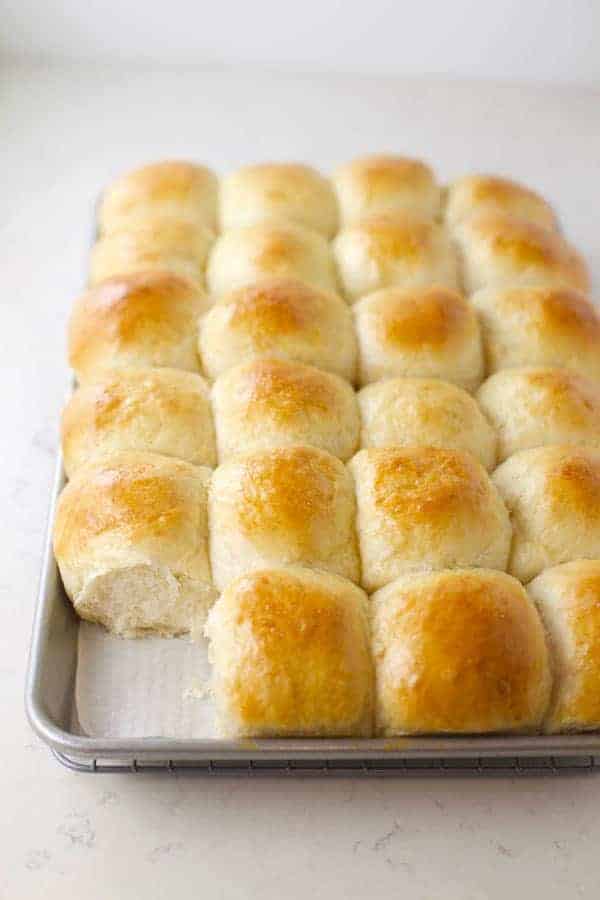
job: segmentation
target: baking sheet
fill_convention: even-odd
[[[348,774],[348,767],[337,768],[341,760],[361,762],[361,771],[370,772],[370,763],[380,765],[385,757],[386,773],[406,772],[407,761],[418,763],[417,772],[427,772],[432,761],[443,763],[442,771],[448,774],[450,762],[461,762],[460,772],[483,772],[482,761],[510,762],[497,771],[523,773],[522,763],[550,760],[553,772],[559,760],[590,760],[589,770],[600,769],[600,733],[547,736],[449,736],[404,738],[391,741],[380,739],[288,739],[238,743],[215,739],[214,706],[207,688],[210,671],[206,643],[195,644],[185,639],[148,638],[137,640],[117,639],[98,626],[76,621],[62,588],[52,550],[52,527],[57,499],[66,479],[59,450],[51,500],[42,574],[33,630],[25,699],[27,714],[33,729],[65,765],[80,771],[138,771],[145,760],[153,767],[157,757],[167,759],[169,771],[175,760],[210,763],[208,771],[215,772],[220,761],[259,765],[265,773],[276,760],[286,760],[290,773],[289,761],[308,761],[310,773],[315,762],[326,765],[317,771]],[[98,757],[113,760],[113,765],[97,766]],[[466,769],[462,763],[472,757],[476,767]],[[67,398],[75,386],[71,383]]]
[[[75,690],[75,715],[78,720],[71,725],[89,737],[136,738],[159,737],[178,739],[215,738],[214,705],[209,690],[210,671],[207,642],[203,638],[189,639],[149,638],[125,639],[112,636],[99,625],[81,622],[78,631],[78,657]]]

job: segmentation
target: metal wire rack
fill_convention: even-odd
[[[505,757],[469,757],[448,759],[362,760],[258,760],[245,762],[165,760],[148,761],[128,760],[78,760],[53,749],[54,756],[65,767],[81,773],[104,774],[188,773],[197,775],[261,777],[318,776],[325,777],[364,776],[376,777],[485,776],[557,776],[590,774],[600,770],[600,757],[589,756]]]

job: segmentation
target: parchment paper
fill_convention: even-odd
[[[99,626],[82,621],[79,628],[76,702],[79,731],[89,736],[122,738],[161,737],[184,739],[214,737],[214,706],[208,690],[209,667],[206,641],[192,643],[189,639],[142,638],[138,639],[122,639],[112,636]]]

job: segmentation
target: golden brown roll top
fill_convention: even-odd
[[[499,176],[482,174],[471,174],[458,179],[452,183],[448,189],[445,212],[445,219],[450,227],[454,227],[474,215],[485,213],[509,215],[549,230],[555,230],[558,224],[552,207],[536,192],[513,180]]]
[[[295,567],[267,569],[247,574],[230,583],[211,611],[206,627],[213,665],[213,687],[221,735],[231,738],[281,736],[370,736],[372,728],[373,680],[368,633],[367,595],[349,581],[326,572]]]
[[[554,684],[550,706],[545,719],[545,730],[549,732],[578,731],[600,728],[600,560],[577,560],[545,570],[528,585],[527,591],[537,605],[548,635],[554,678]]]
[[[260,278],[269,276],[294,277],[314,287],[330,291],[338,289],[334,263],[327,240],[316,232],[294,223],[288,222],[267,222],[229,230],[221,235],[214,244],[209,258],[206,276],[209,291],[216,297],[253,283]]]
[[[467,292],[471,293],[481,288],[496,288],[505,286],[544,285],[569,287],[585,291],[589,289],[589,275],[584,261],[577,251],[556,232],[516,217],[500,213],[479,213],[462,222],[453,233],[461,250],[463,282]]]
[[[362,585],[370,593],[405,573],[466,566],[506,569],[510,549],[511,529],[507,511],[484,469],[476,459],[464,451],[419,446],[364,449],[358,452],[349,465],[355,480],[357,507],[357,527],[362,567]]]
[[[344,228],[334,240],[333,247],[339,278],[346,297],[350,302],[379,289],[399,285],[405,287],[420,287],[437,284],[452,288],[458,287],[458,263],[452,244],[441,226],[429,220],[404,214],[384,214],[377,216],[371,216],[354,225]]]
[[[79,388],[71,397],[63,412],[61,427],[63,458],[67,475],[71,476],[79,466],[116,451],[127,450],[148,451],[182,459],[197,465],[215,466],[216,462],[216,449],[209,388],[202,377],[193,373],[167,368],[153,369],[134,368],[120,370]]]
[[[164,161],[143,166],[121,177],[109,186],[102,196],[98,215],[99,227],[103,234],[139,227],[158,219],[168,218],[205,226],[214,230],[216,226],[217,192],[217,178],[207,167],[183,161]]]
[[[394,378],[370,384],[357,393],[362,422],[360,443],[362,448],[419,445],[469,451],[488,470],[494,469],[496,461],[496,434],[475,401],[467,392],[456,386],[439,380],[420,378]]]
[[[490,377],[479,389],[476,399],[498,434],[498,461],[503,461],[518,451],[553,444],[573,444],[600,448],[600,385],[580,374],[566,369],[549,367],[524,367],[499,371]]]
[[[359,563],[355,530],[355,501],[352,481],[343,463],[329,454],[313,447],[295,446],[245,454],[221,465],[215,470],[211,485],[209,504],[211,561],[214,580],[218,589],[223,590],[231,580],[247,572],[274,565],[298,564],[334,572],[355,581],[359,580]]]
[[[389,155],[371,155],[355,159],[337,168],[332,177],[338,200],[342,225],[351,226],[368,216],[391,213],[408,213],[431,219],[436,218],[440,211],[440,188],[430,167],[422,161],[406,157]]]
[[[208,298],[188,281],[168,273],[152,272],[112,279],[89,290],[76,301],[69,323],[68,340],[69,363],[75,371],[80,382],[97,378],[110,370],[134,367],[166,367],[197,371],[199,367],[197,351],[197,319],[208,306]]]
[[[508,571],[526,583],[548,567],[579,558],[600,558],[600,450],[567,446],[549,446],[521,451],[507,459],[494,473],[493,480],[509,510],[514,532]]]
[[[202,289],[205,282],[204,275],[209,252],[214,239],[213,231],[202,225],[174,219],[164,218],[142,223],[129,229],[112,232],[100,237],[92,249],[90,257],[90,284],[94,285],[113,277],[148,271],[169,272],[189,280]]]
[[[199,345],[204,371],[213,379],[237,364],[264,356],[269,356],[312,365],[333,372],[353,382],[356,368],[356,341],[351,314],[345,302],[335,294],[318,289],[292,278],[262,278],[250,285],[233,291],[222,296],[200,323]]]
[[[484,378],[484,361],[477,317],[467,300],[455,291],[441,286],[405,288],[399,287],[383,289],[361,299],[353,308],[358,345],[359,384],[363,385],[394,376],[435,377],[454,383],[469,390],[474,390]]]
[[[492,289],[479,291],[470,298],[479,317],[488,373],[493,373],[501,369],[529,365],[554,366],[569,368],[600,381],[600,319],[593,305],[579,292],[568,288],[538,287]]]
[[[244,363],[227,371],[218,378],[213,389],[213,399],[218,450],[220,463],[239,453],[300,444],[318,447],[345,461],[357,450],[360,424],[355,394],[349,383],[338,376],[312,367],[273,358],[263,358]]]
[[[122,451],[79,469],[60,495],[54,530],[54,550],[66,591],[80,617],[102,624],[117,634],[132,635],[156,632],[168,635],[189,631],[197,618],[201,618],[214,596],[208,558],[207,493],[210,470],[181,461],[150,453]]]
[[[376,592],[371,599],[373,652],[376,672],[376,733],[380,735],[459,733],[484,733],[506,731],[528,731],[538,728],[548,705],[551,683],[546,643],[542,626],[533,604],[520,584],[508,575],[496,571],[467,569],[416,575],[406,575]]]
[[[330,182],[311,166],[296,163],[265,163],[245,166],[222,180],[220,188],[220,222],[222,230],[233,229],[275,220],[292,222],[313,230],[330,239],[336,231],[338,218],[336,198]]]

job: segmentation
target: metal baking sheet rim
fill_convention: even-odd
[[[594,766],[594,757],[600,756],[600,732],[557,735],[499,735],[477,736],[403,737],[383,739],[271,739],[232,741],[211,739],[175,740],[164,738],[116,739],[88,737],[66,729],[50,714],[43,696],[43,684],[52,677],[44,665],[52,638],[50,621],[57,604],[65,605],[58,589],[60,579],[52,550],[52,526],[57,499],[64,481],[62,459],[59,453],[52,491],[39,592],[34,621],[25,698],[27,716],[34,731],[63,761],[68,761],[127,760],[129,764],[179,761],[212,765],[224,762],[247,764],[289,761],[310,761],[325,765],[339,761],[380,761],[384,764],[394,761],[439,761],[472,758],[478,759],[575,758],[588,758]]]

